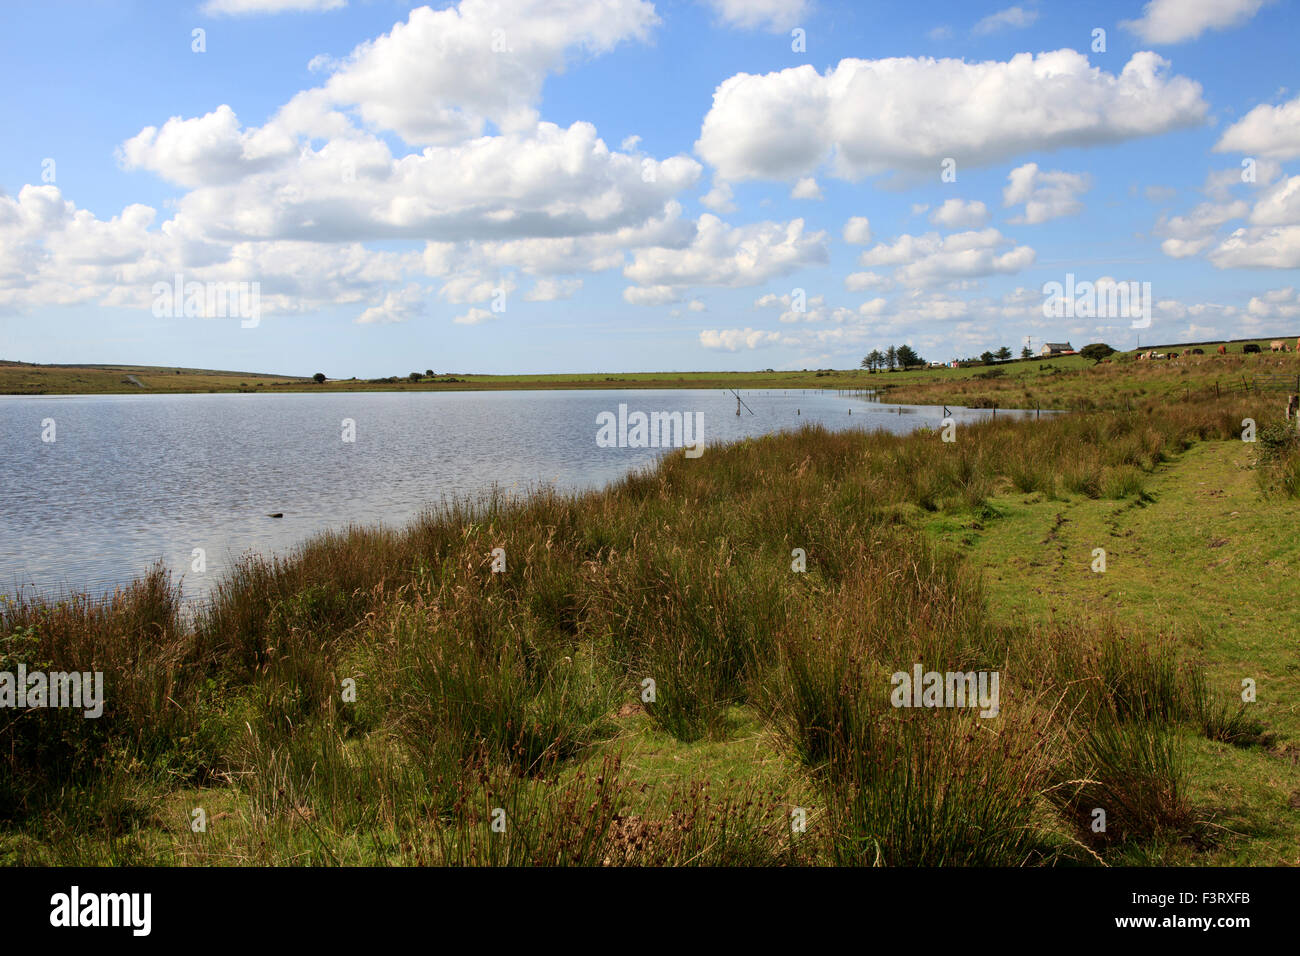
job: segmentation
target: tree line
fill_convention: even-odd
[[[925,360],[908,345],[895,346],[891,345],[882,352],[878,349],[874,349],[863,358],[860,367],[868,370],[873,373],[878,370],[892,370],[896,368],[905,369],[912,367],[926,364]]]
[[[905,370],[912,367],[927,365],[926,361],[908,345],[889,347],[883,351],[875,348],[862,359],[860,367],[871,372],[879,370],[891,371],[895,369]],[[1012,349],[1004,345],[994,351],[985,351],[978,356],[957,361],[959,366],[991,365],[1011,360],[1013,355]],[[1078,354],[1097,363],[1116,352],[1106,343],[1093,343],[1080,350]],[[1032,349],[1027,345],[1020,350],[1020,358],[1025,361],[1034,357]]]

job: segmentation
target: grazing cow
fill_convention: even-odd
[[[1175,359],[1179,357],[1180,353],[1176,352],[1170,352],[1167,357],[1170,359]]]
[[[1286,345],[1284,341],[1280,340],[1275,340],[1270,342],[1270,349],[1274,352],[1286,352]]]
[[[1254,343],[1249,343],[1243,346],[1243,354],[1253,354],[1260,353],[1261,349],[1259,345]]]
[[[1220,345],[1217,349],[1217,354],[1222,355],[1227,355],[1226,345]]]
[[[1190,354],[1197,355],[1204,355],[1204,350],[1200,348],[1193,348]]]

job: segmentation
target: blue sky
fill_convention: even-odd
[[[872,348],[907,342],[932,361],[1045,341],[1134,343],[1300,333],[1300,95],[1293,50],[1300,20],[1291,0],[840,4],[824,1],[469,0],[430,8],[385,0],[215,0],[173,4],[54,1],[2,13],[0,105],[8,134],[0,148],[0,357],[40,362],[137,363],[366,377],[432,368],[440,372],[536,372],[848,367]],[[1066,278],[1151,283],[1151,326],[1139,330],[1125,317],[1045,319],[1043,288]],[[160,310],[157,286],[179,277],[206,290],[257,283],[257,320]]]

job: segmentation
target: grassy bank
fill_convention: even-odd
[[[55,710],[0,711],[0,858],[9,863],[263,863],[1084,865],[1142,863],[1297,863],[1300,723],[1287,641],[1300,623],[1271,582],[1295,579],[1300,557],[1290,526],[1300,454],[1277,429],[1250,446],[1240,441],[1242,417],[1277,418],[1258,394],[1196,394],[1177,402],[1145,400],[1130,410],[962,426],[956,436],[831,433],[814,428],[667,459],[596,494],[494,498],[428,515],[406,528],[323,535],[281,560],[247,559],[191,622],[162,571],[108,600],[9,601],[0,620],[0,669],[104,670],[108,701],[98,721]],[[998,673],[999,710],[892,707],[891,674],[923,670]],[[1255,680],[1259,700],[1241,703],[1241,678]],[[1091,571],[1096,547],[1108,549],[1107,571]]]
[[[694,388],[781,389],[804,388],[861,388],[867,380],[867,373],[854,370],[808,370],[802,371],[597,373],[529,375],[442,374],[412,382],[406,375],[371,380],[350,378],[316,382],[310,377],[278,376],[254,373],[134,366],[46,366],[0,362],[0,394],[116,394],[234,392],[252,393],[287,392],[448,391],[496,391],[505,390]]]
[[[883,379],[885,401],[915,404],[942,404],[972,407],[1090,409],[1133,409],[1150,400],[1169,401],[1272,389],[1295,392],[1300,384],[1300,355],[1293,353],[1243,354],[1239,350],[1221,357],[1208,347],[1204,355],[1181,355],[1175,360],[1141,361],[1132,353],[1116,354],[1098,365],[1076,356],[1046,362],[1028,361],[997,366],[959,370],[967,375],[946,377],[940,371],[871,376],[868,387]]]

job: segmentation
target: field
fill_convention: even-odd
[[[1072,361],[1043,394],[1088,397],[1097,409],[1035,421],[990,420],[942,434],[831,433],[813,428],[711,449],[699,460],[676,455],[597,494],[489,498],[428,515],[406,528],[326,534],[280,560],[248,559],[195,618],[184,616],[162,571],[108,600],[7,598],[0,620],[0,669],[104,670],[108,703],[98,721],[51,709],[16,713],[0,729],[0,862],[73,864],[1096,865],[1300,864],[1300,603],[1294,600],[1300,541],[1292,528],[1300,483],[1300,449],[1277,392],[1219,388],[1197,364]],[[894,675],[925,671],[999,675],[997,707],[899,707]],[[967,398],[1002,401],[1002,380],[952,375],[926,388],[968,388]],[[1291,356],[1217,360],[1245,375]],[[1242,441],[1242,419],[1258,421],[1258,441]]]
[[[0,362],[0,394],[73,394],[226,392],[270,388],[287,388],[315,383],[310,380],[241,372],[141,366],[59,365],[35,365],[24,363]]]
[[[863,388],[867,373],[855,371],[759,372],[605,373],[542,375],[441,375],[415,383],[404,377],[380,380],[339,379],[318,384],[311,379],[254,373],[133,366],[44,366],[0,362],[0,394],[115,394],[219,392],[418,391],[454,391],[532,389],[689,388]]]
[[[1046,362],[1031,360],[990,367],[870,375],[868,386],[881,379],[888,381],[887,400],[893,402],[1011,408],[1051,408],[1079,410],[1136,407],[1149,399],[1168,401],[1196,394],[1226,394],[1255,388],[1300,391],[1300,353],[1269,353],[1264,342],[1264,353],[1243,355],[1238,344],[1235,351],[1222,356],[1213,353],[1213,346],[1205,346],[1205,355],[1180,354],[1178,359],[1158,361],[1138,360],[1133,353],[1116,354],[1098,365],[1075,355]]]
[[[1113,373],[1106,381],[1066,374],[1090,368],[1095,364],[1077,355],[1046,359],[1017,360],[996,365],[869,373],[861,369],[835,370],[828,369],[734,372],[667,372],[524,375],[440,374],[412,382],[406,374],[375,379],[330,379],[318,384],[312,378],[258,373],[143,366],[37,365],[0,361],[0,394],[113,394],[217,392],[415,391],[459,391],[527,389],[612,389],[689,388],[767,390],[802,388],[889,390],[889,400],[925,404],[978,404],[981,395],[1003,407],[1095,408],[1097,384],[1111,400],[1127,403],[1145,396],[1150,385],[1167,394],[1187,387],[1240,386],[1241,377],[1275,372],[1300,373],[1297,354],[1268,355],[1268,340],[1257,340],[1266,354],[1249,356],[1240,353],[1245,342],[1228,343],[1229,356],[1213,355],[1218,343],[1201,344],[1207,355],[1182,357],[1175,363],[1188,374],[1175,381],[1143,364],[1130,366],[1135,353],[1119,353],[1101,367]]]

